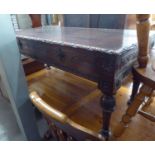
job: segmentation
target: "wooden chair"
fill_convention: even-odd
[[[73,120],[62,111],[59,110],[51,106],[51,104],[49,104],[42,100],[36,92],[31,92],[30,95],[30,99],[31,99],[33,104],[42,112],[49,126],[49,130],[46,133],[44,139],[46,139],[46,140],[51,137],[55,139],[56,140],[63,140],[61,141],[68,140],[104,140],[104,139],[101,134],[90,129],[86,127],[81,125]]]
[[[138,56],[139,67],[135,66],[133,69],[133,85],[132,94],[130,99],[128,103],[129,105],[127,109],[125,114],[123,115],[120,123],[115,129],[113,135],[115,137],[119,137],[125,130],[128,126],[128,125],[131,121],[132,117],[136,115],[137,114],[139,114],[153,122],[155,122],[155,115],[152,114],[145,111],[150,104],[153,104],[155,95],[154,93],[155,87],[155,51],[153,50],[152,49],[150,53],[148,53],[148,48],[149,44],[148,40],[149,34],[149,30],[150,24],[148,18],[149,20],[149,15],[137,15],[137,21],[138,19],[137,26],[137,30],[139,45],[139,58]]]
[[[125,130],[128,126],[128,125],[131,121],[133,116],[134,116],[137,114],[139,114],[153,122],[155,122],[155,115],[152,114],[145,111],[147,110],[149,105],[154,103],[155,105],[155,99],[154,101],[155,94],[154,89],[155,91],[155,51],[152,51],[151,55],[150,53],[150,58],[151,58],[148,63],[146,68],[133,68],[133,76],[137,83],[135,84],[140,85],[141,85],[139,89],[136,91],[139,93],[135,93],[131,100],[130,99],[130,104],[127,109],[125,113],[122,117],[120,124],[115,128],[114,133],[114,137],[118,137],[122,135]]]
[[[45,69],[43,70],[28,76],[27,78],[29,86],[30,98],[35,107],[43,114],[43,118],[47,121],[49,129],[45,134],[43,140],[49,140],[52,136],[53,140],[105,140],[99,133],[102,125],[102,111],[100,107],[99,100],[102,94],[97,88],[97,84],[93,82],[55,68],[52,66],[50,70]]]

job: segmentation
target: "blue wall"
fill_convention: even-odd
[[[11,22],[11,18],[10,15],[5,15],[1,14],[0,17],[0,73],[1,77],[4,82],[11,104],[17,119],[18,124],[23,134],[27,140],[39,140],[40,138],[37,128],[36,124],[35,117],[33,110],[33,108],[28,96],[28,89],[27,84],[25,78],[24,72],[22,67],[21,62],[20,56],[18,48],[14,31],[13,26]]]

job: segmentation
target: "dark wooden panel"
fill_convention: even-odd
[[[128,73],[135,61],[132,57],[126,58],[126,56],[137,52],[137,46],[132,44],[135,38],[135,34],[130,31],[114,30],[109,30],[88,28],[84,28],[56,27],[49,26],[46,27],[17,32],[17,37],[19,45],[21,52],[30,56],[33,58],[64,70],[97,82],[98,82],[98,87],[104,95],[101,97],[100,101],[103,111],[103,128],[100,134],[104,135],[105,139],[108,139],[109,135],[109,128],[111,115],[114,110],[115,104],[115,100],[114,95],[120,86],[123,79]]]
[[[16,34],[17,38],[24,38],[28,40],[36,40],[42,42],[46,42],[52,44],[57,44],[60,46],[65,45],[73,47],[78,47],[80,48],[89,50],[90,52],[96,50],[99,52],[104,52],[112,54],[121,54],[121,53],[123,49],[131,46],[132,44],[137,43],[136,35],[136,31],[132,30],[105,29],[95,28],[85,28],[69,27],[49,26],[45,26],[41,28],[36,28],[18,31]]]
[[[83,49],[70,47],[68,46],[59,46],[56,44],[50,44],[43,42],[36,41],[32,40],[28,41],[24,39],[19,39],[19,45],[21,53],[29,56],[41,61],[42,62],[46,62],[47,64],[55,66],[62,69],[82,76],[94,81],[98,81],[101,77],[106,75],[106,77],[113,79],[116,63],[116,55],[110,55],[106,53],[103,53],[95,51],[90,52],[90,51]]]
[[[38,71],[44,68],[45,68],[43,63],[41,63],[35,60],[30,58],[25,58],[27,59],[22,60],[22,62],[25,74],[28,75]]]
[[[21,53],[27,55],[40,61],[59,68],[64,70],[97,82],[100,82],[100,86],[104,87],[104,89],[108,89],[112,91],[116,91],[120,86],[123,79],[128,73],[136,60],[137,50],[137,46],[131,43],[135,40],[135,35],[134,31],[111,30],[97,29],[68,28],[52,27],[43,27],[45,28],[40,28],[32,30],[22,31],[17,33],[17,37]]]

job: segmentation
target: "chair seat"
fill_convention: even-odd
[[[74,121],[72,118],[72,117],[67,116],[62,110],[62,112],[54,108],[40,98],[38,94],[35,92],[31,92],[30,95],[30,97],[33,103],[47,118],[50,123],[50,119],[52,123],[49,124],[52,124],[54,122],[60,127],[60,129],[66,133],[68,132],[68,135],[71,136],[72,136],[78,140],[90,139],[99,140],[104,140],[104,138],[99,133],[92,130],[91,129],[79,124],[78,121]],[[74,113],[76,116],[76,109]],[[74,132],[72,131],[70,130],[74,130]],[[79,116],[78,119],[80,119]],[[73,116],[73,113],[71,113],[72,114]]]
[[[149,86],[154,89],[155,89],[155,50],[152,50],[150,54],[150,58],[148,63],[146,67],[147,68],[133,68],[133,76],[137,77],[138,80],[139,78],[139,81]]]
[[[102,94],[97,88],[97,84],[91,81],[85,79],[52,67],[49,71],[45,69],[27,76],[28,83],[30,92],[36,91],[41,98],[47,103],[54,108],[62,112],[66,115],[73,121],[97,133],[101,131],[102,125],[102,111],[99,103],[99,99]],[[134,120],[126,132],[116,140],[146,140],[155,139],[155,134],[154,125],[144,118],[140,117],[140,120],[138,115]],[[116,95],[116,102],[117,104],[116,109],[112,116],[111,128],[114,132],[114,130],[119,122],[122,115],[127,107],[126,103],[129,98],[131,85],[131,76],[129,76],[123,83],[122,87],[118,91]],[[68,134],[75,131],[80,134],[79,140],[83,140],[84,136],[88,135],[78,131],[72,128],[66,124],[65,125],[58,121],[52,118],[52,122],[51,126],[55,129],[57,127],[60,129],[66,128],[64,129],[68,131]],[[151,111],[151,113],[155,113],[155,109],[152,103],[147,110]],[[148,133],[149,130],[154,131]],[[140,135],[139,133],[145,133]]]
[[[155,50],[153,49],[150,54],[150,58],[146,67],[147,68],[138,68],[134,67],[133,70],[133,75],[134,79],[136,79],[138,86],[136,92],[137,93],[134,93],[134,98],[131,94],[132,98],[130,98],[130,104],[126,111],[126,112],[122,117],[122,119],[120,123],[115,129],[114,134],[115,137],[118,137],[123,134],[123,133],[128,126],[128,125],[131,121],[133,116],[135,116],[137,113],[148,119],[153,122],[155,122],[155,115],[154,115],[151,113],[146,111],[148,105],[149,105],[152,103],[154,103],[155,81]],[[141,83],[141,86],[139,90],[138,89],[138,88]],[[133,86],[133,90],[134,90],[134,84]],[[135,91],[131,92],[133,93]]]
[[[44,115],[47,119],[54,123],[58,127],[64,131],[74,136],[76,140],[84,140],[88,139],[95,140],[102,140],[104,139],[99,133],[102,126],[102,111],[99,104],[99,99],[102,94],[97,88],[97,84],[93,82],[87,80],[65,72],[53,68],[50,70],[44,70],[44,74],[35,73],[37,78],[29,80],[30,90],[30,97],[33,103]],[[30,74],[29,79],[32,78]]]

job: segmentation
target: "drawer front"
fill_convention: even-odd
[[[74,47],[64,46],[63,45],[51,44],[43,42],[35,41],[31,40],[19,39],[18,38],[19,46],[21,53],[48,64],[72,73],[82,76],[94,81],[98,81],[99,77],[100,74],[101,76],[101,71],[103,74],[103,67],[105,64],[103,65],[104,61],[106,61],[106,58],[104,54],[99,52],[91,51]],[[110,73],[112,72],[107,71]]]

